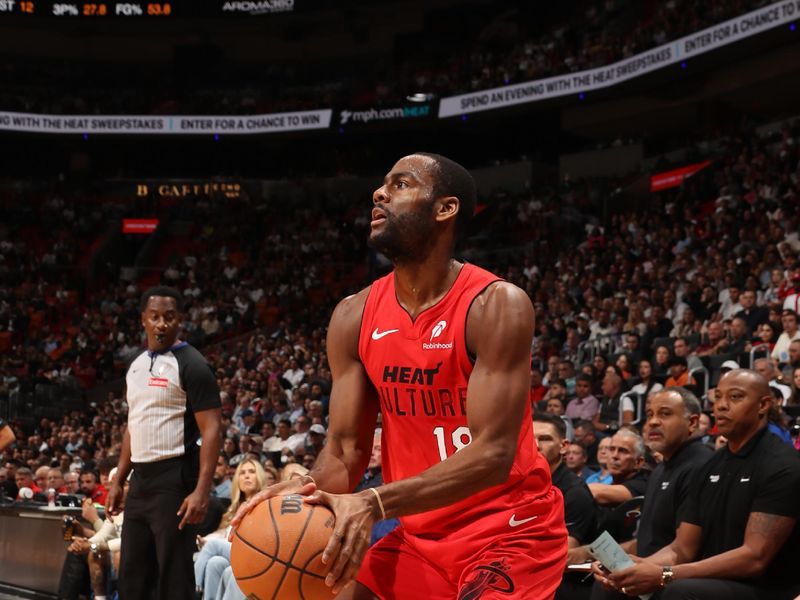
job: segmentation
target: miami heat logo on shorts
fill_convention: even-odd
[[[505,559],[484,565],[479,565],[475,567],[469,577],[466,579],[459,592],[458,600],[477,600],[483,595],[484,591],[490,590],[506,594],[510,594],[514,592],[515,587],[513,581],[506,572],[510,568],[505,565]]]

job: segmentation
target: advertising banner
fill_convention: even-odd
[[[214,115],[196,116],[192,115],[180,116],[122,115],[109,116],[89,115],[49,115],[28,113],[0,112],[0,130],[46,133],[89,134],[257,134],[323,129],[330,127],[332,109],[243,116]]]
[[[439,117],[443,118],[501,108],[573,94],[578,94],[609,87],[677,63],[758,34],[780,25],[789,23],[800,17],[800,0],[783,0],[750,12],[663,45],[603,67],[454,96],[441,99],[439,107]]]

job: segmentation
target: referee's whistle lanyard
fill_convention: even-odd
[[[180,341],[162,352],[157,351],[153,351],[147,350],[147,353],[150,358],[149,374],[154,375],[153,370],[157,358],[163,354],[169,352],[187,345],[187,342],[183,341]]]

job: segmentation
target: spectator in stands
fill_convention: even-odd
[[[567,402],[567,390],[566,383],[560,379],[555,379],[550,382],[549,388],[543,400],[547,405],[552,400],[558,400],[566,410]]]
[[[791,375],[794,370],[800,367],[800,340],[794,340],[789,344],[788,355],[789,359],[783,369],[784,381],[791,381]]]
[[[644,359],[639,362],[638,371],[639,379],[638,383],[631,388],[631,391],[636,393],[646,399],[652,394],[662,389],[664,387],[655,379],[650,360]]]
[[[687,361],[685,357],[678,356],[676,355],[671,358],[669,365],[670,376],[665,383],[665,387],[685,387],[688,385],[695,385],[695,381],[693,378],[690,380]]]
[[[779,332],[776,332],[774,324],[770,320],[759,325],[756,331],[756,335],[752,342],[753,347],[763,344],[767,346],[769,353],[771,353],[779,336]]]
[[[543,379],[543,384],[548,387],[552,386],[552,382],[558,379],[558,367],[560,362],[560,358],[556,355],[552,355],[547,360],[547,371]]]
[[[624,351],[628,356],[632,363],[639,364],[644,357],[644,353],[641,344],[641,337],[638,331],[629,329],[627,323],[626,325],[625,342]]]
[[[564,422],[566,430],[566,436],[568,441],[572,442],[575,438],[574,428],[572,419],[566,416],[565,411],[565,407],[561,400],[557,398],[553,398],[547,401],[545,408],[543,412],[559,417]]]
[[[541,370],[535,367],[532,367],[531,372],[531,389],[530,394],[531,404],[533,409],[539,407],[539,404],[544,398],[548,388],[543,385]]]
[[[279,452],[287,448],[291,449],[293,444],[292,438],[292,428],[291,421],[287,418],[282,418],[277,425],[277,432],[275,436],[269,440],[264,440],[264,452]]]
[[[783,332],[778,339],[771,354],[772,358],[781,364],[789,363],[789,347],[792,341],[800,340],[800,329],[798,329],[798,314],[794,310],[784,309],[782,313],[781,320],[783,328]]]
[[[597,455],[600,441],[593,421],[584,420],[580,420],[575,423],[574,434],[574,441],[584,447],[586,450],[588,458],[587,460],[590,467],[594,468],[599,466]]]
[[[749,344],[747,330],[747,325],[743,318],[735,317],[731,320],[730,329],[730,334],[724,345],[724,349],[725,353],[738,355],[746,352],[749,348]]]
[[[82,505],[82,516],[85,521],[91,524],[92,529],[84,528],[83,536],[79,535],[73,536],[71,543],[67,550],[75,559],[85,558],[90,578],[92,592],[95,600],[105,600],[108,589],[109,574],[115,576],[119,568],[119,553],[121,542],[121,531],[124,519],[124,513],[109,517],[104,520],[100,518],[93,502],[87,496]],[[69,555],[63,570],[59,590],[59,597],[72,597],[79,589],[65,589],[70,583],[80,586],[80,580],[72,582],[66,581],[64,575],[68,573]],[[127,482],[124,486],[124,493],[127,493]]]
[[[594,469],[590,468],[587,464],[588,455],[586,449],[581,445],[577,443],[569,443],[565,452],[565,462],[568,468],[574,472],[578,477],[585,480],[590,475],[594,473]]]
[[[104,486],[99,482],[99,478],[96,472],[91,470],[83,470],[80,474],[80,489],[81,493],[93,502],[101,505],[105,505],[108,492]]]
[[[667,388],[652,395],[647,407],[647,419],[645,425],[645,439],[651,450],[660,454],[664,458],[650,476],[644,496],[644,500],[635,538],[621,544],[624,550],[633,555],[644,557],[650,556],[674,540],[689,501],[695,474],[708,460],[713,453],[695,434],[700,411],[699,400],[690,392],[682,388]],[[615,591],[607,591],[597,583],[592,593],[592,600],[623,600],[625,596]]]
[[[34,496],[41,495],[42,490],[35,484],[33,472],[30,468],[26,467],[17,468],[14,476],[17,489],[21,491],[24,488],[28,488],[33,492]],[[18,493],[17,500],[22,499]]]
[[[231,478],[228,476],[229,462],[225,455],[221,454],[218,458],[212,481],[213,481],[214,488],[213,493],[216,497],[230,499],[231,497]]]
[[[599,442],[597,448],[597,459],[600,469],[591,475],[586,480],[586,484],[595,483],[610,484],[614,480],[607,467],[609,454],[609,450],[611,443],[611,437],[603,437]]]
[[[678,337],[674,340],[673,347],[673,356],[685,358],[687,362],[687,368],[691,370],[702,366],[702,361],[693,353],[687,338],[683,337]]]
[[[565,513],[565,521],[567,525],[569,549],[590,543],[595,535],[597,506],[585,482],[564,464],[564,455],[567,449],[566,430],[560,418],[544,413],[535,413],[534,418],[534,431],[538,449],[548,462],[553,484],[560,489],[564,497]]]
[[[792,311],[796,314],[800,314],[800,268],[797,268],[792,271],[791,280],[792,286],[789,292],[785,296],[783,300],[783,309]]]
[[[648,472],[644,467],[645,447],[641,436],[629,429],[621,429],[612,436],[609,452],[607,468],[612,477],[612,483],[608,485],[599,483],[592,483],[589,487],[597,503],[602,506],[615,506],[634,497],[643,495],[647,484]]]
[[[606,373],[603,379],[602,386],[603,395],[600,402],[600,409],[593,422],[596,429],[601,432],[613,432],[621,425],[630,423],[634,417],[634,407],[632,401],[628,398],[622,399],[623,387],[623,379],[615,373]]]
[[[599,411],[599,401],[591,394],[592,380],[588,375],[582,374],[575,377],[576,397],[569,402],[566,408],[565,415],[571,419],[593,420]]]
[[[659,345],[654,352],[654,360],[652,364],[654,375],[659,376],[668,376],[669,362],[671,355],[670,349],[664,345]]]
[[[314,424],[310,426],[307,436],[306,443],[306,454],[310,454],[314,457],[318,456],[323,448],[326,441],[327,432],[325,427],[320,424]],[[308,467],[310,471],[312,467]]]
[[[769,311],[767,307],[756,305],[756,292],[751,290],[745,290],[740,297],[741,311],[737,312],[734,316],[745,321],[747,328],[748,335],[752,335],[756,332],[759,325],[768,322],[769,318]]]
[[[791,383],[792,391],[792,395],[786,405],[794,406],[800,404],[800,367],[795,367],[792,371],[790,379]]]
[[[743,307],[739,302],[741,287],[739,283],[734,282],[730,284],[727,290],[723,290],[720,294],[719,300],[721,304],[719,311],[719,316],[722,321],[732,319],[737,313],[741,311]]]
[[[64,476],[65,484],[67,489],[67,493],[73,495],[81,495],[80,472],[71,470]]]
[[[706,336],[702,340],[697,349],[697,356],[706,356],[726,353],[728,343],[725,337],[725,332],[723,324],[718,321],[714,321],[708,324]]]
[[[203,590],[203,598],[218,598],[217,592],[222,573],[230,565],[230,543],[227,539],[227,530],[229,523],[242,504],[265,487],[265,473],[263,468],[257,460],[246,459],[238,465],[232,479],[231,494],[231,503],[214,532],[206,536],[197,538],[201,551],[195,558],[194,567],[195,581],[198,591]]]
[[[659,597],[663,600],[681,600],[693,598],[738,598],[758,600],[792,600],[800,591],[800,583],[796,575],[796,565],[800,563],[800,546],[797,542],[798,503],[797,492],[800,487],[800,459],[795,451],[766,432],[767,414],[772,401],[767,381],[754,371],[741,369],[732,371],[723,376],[716,390],[714,409],[718,431],[728,439],[727,447],[716,453],[699,471],[674,541],[632,567],[607,575],[599,575],[599,580],[606,585],[634,596],[664,588]]]
[[[47,478],[49,467],[45,466],[42,466],[37,468],[34,472],[34,480],[37,486],[45,493],[48,489],[47,482]]]
[[[68,493],[65,480],[61,470],[55,467],[48,470],[47,479],[47,489],[55,489],[57,494],[64,494]]]

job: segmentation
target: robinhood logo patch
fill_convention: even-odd
[[[430,338],[428,343],[423,343],[422,346],[423,350],[448,350],[453,348],[453,342],[451,341],[446,343],[438,342],[434,342],[433,340],[441,336],[447,326],[447,322],[444,320],[440,320],[432,329]]]

